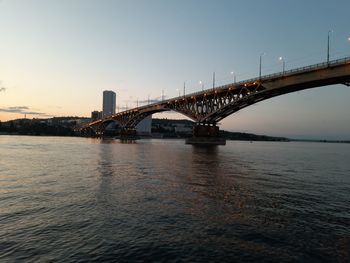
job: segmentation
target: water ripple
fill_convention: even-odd
[[[1,145],[0,170],[0,262],[7,262],[236,262],[348,262],[350,247],[350,166],[350,145],[312,143],[265,143],[229,142],[226,147],[200,148],[184,145],[182,141],[145,140],[134,144],[121,144],[116,141],[79,138],[67,138],[2,136]]]

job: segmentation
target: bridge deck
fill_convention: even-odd
[[[192,93],[185,96],[181,96],[142,106],[121,112],[105,118],[90,123],[83,128],[90,128],[100,126],[105,123],[113,121],[118,121],[123,128],[132,128],[145,117],[153,113],[172,110],[181,113],[199,123],[207,123],[214,124],[231,114],[243,108],[260,101],[276,96],[300,90],[316,87],[339,83],[348,84],[350,81],[350,57],[346,57],[338,60],[301,67],[286,71],[249,79],[234,83],[231,83],[214,88]]]

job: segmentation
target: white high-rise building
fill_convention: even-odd
[[[103,90],[103,117],[107,117],[111,115],[115,114],[116,108],[116,93],[112,91],[105,90],[104,92]]]
[[[141,121],[140,121],[136,127],[137,134],[139,135],[150,136],[151,134],[152,119],[152,115],[149,115]]]

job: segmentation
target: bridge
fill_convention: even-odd
[[[105,118],[94,121],[81,128],[81,134],[88,136],[103,136],[106,128],[111,122],[117,121],[119,125],[121,139],[126,138],[126,139],[135,137],[136,133],[135,128],[138,123],[146,117],[155,113],[167,111],[175,111],[188,117],[195,122],[193,133],[193,138],[186,142],[193,144],[207,144],[225,144],[225,140],[219,138],[219,130],[217,123],[226,117],[246,107],[258,102],[274,97],[289,93],[312,88],[336,84],[343,84],[350,87],[350,57],[340,59],[326,62],[276,73],[225,85],[182,96],[177,97],[120,112]]]

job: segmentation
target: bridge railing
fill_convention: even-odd
[[[328,62],[324,62],[311,65],[293,69],[287,71],[270,74],[262,77],[262,79],[269,79],[273,77],[283,76],[293,73],[291,74],[306,72],[318,69],[326,68],[328,67],[342,65],[347,63],[350,62],[350,57],[346,57],[341,59],[333,60]]]
[[[329,67],[332,67],[345,64],[350,63],[350,57],[346,57],[344,58],[338,59],[327,62],[324,62],[310,65],[289,70],[288,70],[266,75],[259,77],[248,79],[234,83],[219,86],[215,88],[215,90],[220,89],[225,89],[233,84],[237,86],[240,86],[249,83],[257,82],[258,81],[269,80],[273,78],[288,76],[288,75],[307,72],[312,71],[317,69],[321,69]],[[204,93],[213,91],[213,88],[212,88],[202,91],[196,92],[186,95],[186,97],[195,96]],[[170,99],[171,101],[175,99],[181,99],[184,97],[182,96]]]

